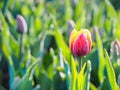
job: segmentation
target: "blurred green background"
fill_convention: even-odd
[[[72,75],[70,72],[72,68],[71,65],[71,55],[69,48],[69,35],[72,29],[76,27],[76,30],[80,30],[81,28],[85,28],[89,29],[92,35],[93,44],[91,52],[87,56],[82,58],[84,64],[88,60],[90,60],[92,67],[91,65],[92,70],[87,76],[90,80],[86,81],[89,85],[89,90],[120,90],[115,87],[116,86],[120,87],[120,42],[119,44],[120,38],[120,0],[0,0],[0,90],[71,90],[75,90],[70,88],[71,86]],[[21,62],[20,60],[20,39],[21,35],[17,31],[17,23],[16,18],[18,14],[22,15],[25,19],[27,24],[28,29],[27,33],[23,35],[23,41],[24,51]],[[104,55],[104,49],[106,49],[109,56]],[[86,68],[85,70],[87,73],[89,69]],[[77,67],[77,62],[75,59],[75,63]],[[109,58],[109,61],[105,61]]]

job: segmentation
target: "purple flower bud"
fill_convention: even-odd
[[[120,88],[120,73],[118,76],[118,85]]]
[[[116,39],[112,42],[111,53],[113,55],[115,55],[120,56],[120,44],[118,40]]]
[[[25,19],[24,20],[23,16],[19,15],[17,15],[17,31],[22,34],[27,32],[27,25]]]
[[[69,20],[68,23],[68,29],[70,32],[75,28],[75,24],[73,20]]]
[[[102,30],[99,28],[95,26],[92,28],[92,39],[95,43],[96,41],[96,34],[95,36],[96,32],[97,30],[99,34],[102,39],[104,32],[104,30]]]
[[[73,32],[71,31],[75,28],[75,24],[73,20],[69,20],[67,24],[67,30],[66,35],[67,33],[67,38],[68,40],[70,36],[70,32]],[[68,41],[68,43],[69,43],[69,42]]]

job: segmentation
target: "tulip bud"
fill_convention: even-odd
[[[113,56],[118,55],[116,56],[120,56],[120,44],[118,40],[116,38],[112,43],[111,49],[111,53]]]
[[[97,30],[99,34],[101,38],[102,38],[104,34],[104,30],[102,30],[99,28],[95,26],[92,28],[92,40],[96,42],[96,34],[95,36],[96,32]]]
[[[120,88],[120,73],[118,76],[118,85]]]
[[[69,39],[71,31],[75,28],[75,24],[73,20],[69,20],[67,24],[67,29],[66,33],[67,39]],[[70,41],[66,42],[69,43],[69,42]]]
[[[86,29],[81,29],[80,31],[76,31],[75,28],[71,33],[70,35],[69,44],[71,51],[75,56],[83,56],[87,55],[90,51],[92,46],[91,33]]]
[[[68,23],[67,27],[68,25],[68,30],[71,31],[75,28],[75,24],[73,20],[69,20]]]
[[[17,15],[17,31],[22,34],[27,32],[27,25],[25,20],[21,15]]]

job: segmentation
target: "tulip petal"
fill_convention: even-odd
[[[75,39],[77,36],[77,32],[78,31],[74,30],[70,33],[70,38],[69,43],[71,51],[72,51],[73,45],[73,43]]]
[[[87,37],[87,39],[89,43],[89,50],[91,50],[92,44],[91,36],[90,32],[86,29],[82,29],[81,32],[82,33],[84,33]]]
[[[85,34],[81,33],[75,40],[73,44],[73,54],[79,56],[83,56],[89,53],[89,44],[87,38]]]

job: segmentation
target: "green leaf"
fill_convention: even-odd
[[[82,14],[81,14],[76,22],[76,30],[80,30],[78,29],[85,27],[86,21],[85,23],[86,19],[86,11],[83,11]]]
[[[76,83],[78,73],[77,72],[75,62],[73,57],[71,57],[71,64],[72,72],[71,79],[71,83],[70,87],[71,85],[70,90],[77,90],[77,86],[76,88],[77,84],[76,86],[77,82]]]
[[[7,10],[5,15],[6,15],[7,18],[10,24],[11,25],[16,26],[16,21],[13,16],[11,12],[8,10]]]
[[[2,86],[0,85],[0,90],[7,90]]]
[[[93,19],[93,24],[96,26],[101,26],[102,27],[104,23],[103,22],[103,16],[105,5],[103,2],[101,3],[100,3],[99,7],[94,8]]]
[[[61,52],[62,50],[62,53],[66,60],[68,61],[68,62],[70,66],[70,57],[71,53],[70,50],[66,44],[61,33],[58,29],[56,29],[54,34],[57,45],[60,50]]]
[[[65,0],[65,18],[66,22],[71,19],[72,15],[72,10],[70,0]]]
[[[80,90],[89,90],[90,79],[91,67],[91,63],[88,59],[87,64],[87,71],[86,71],[84,76],[83,79],[83,89]]]
[[[17,57],[19,57],[19,45],[18,41],[16,41],[14,37],[11,35],[9,36],[10,42],[10,44],[9,44],[12,50],[13,51],[17,53],[11,53],[13,54]]]
[[[15,72],[12,59],[11,56],[11,48],[9,44],[10,32],[9,33],[8,29],[9,31],[8,26],[3,15],[1,11],[0,12],[0,18],[2,21],[4,28],[4,30],[2,32],[2,50],[8,61],[9,67],[10,79],[9,83],[11,88],[12,83],[14,80],[14,72]]]
[[[107,74],[110,85],[112,90],[119,90],[116,82],[116,78],[115,73],[109,58],[107,51],[105,49],[105,54],[106,64]]]
[[[39,4],[36,8],[34,12],[35,16],[41,16],[43,13],[42,12],[44,8],[44,1],[43,1],[40,3]]]
[[[109,83],[108,78],[104,77],[106,78],[104,78],[102,83],[100,83],[99,88],[98,90],[110,90],[111,89]]]
[[[103,47],[101,39],[99,34],[97,30],[96,29],[96,34],[97,46],[98,52],[99,64],[98,73],[100,82],[102,82],[104,77],[104,70],[105,64],[103,51]]]
[[[113,23],[115,24],[113,28],[113,31],[114,37],[118,38],[120,41],[120,32],[119,34],[120,27],[119,22],[120,24],[120,19],[119,18],[120,16],[115,17],[117,18],[115,22]]]
[[[25,74],[21,80],[17,83],[16,84],[13,90],[28,90],[28,83],[30,82],[28,74]],[[31,86],[30,85],[30,87],[31,87]]]
[[[13,81],[14,83],[15,72],[14,67],[11,65],[9,65],[9,70],[10,78],[9,83],[11,89],[12,86]]]
[[[84,72],[86,65],[86,63],[85,63],[82,68],[78,75],[78,90],[83,90],[83,85],[84,83],[83,82]]]
[[[75,9],[75,13],[74,16],[76,20],[77,20],[84,10],[83,7],[84,9],[85,1],[84,0],[80,0]]]
[[[14,90],[29,90],[28,86],[29,86],[29,83],[31,85],[30,82],[31,84],[31,80],[29,80],[30,76],[31,73],[33,69],[37,64],[39,61],[40,60],[36,60],[31,66],[29,66],[26,73],[18,83],[14,83],[14,88],[13,86]],[[33,86],[30,86],[30,88],[31,87]]]
[[[110,2],[109,0],[105,0],[105,2],[107,9],[107,13],[109,17],[114,18],[115,18],[116,14],[116,12],[114,8]]]
[[[64,62],[64,66],[65,70],[66,78],[68,90],[70,90],[70,68],[67,62]]]
[[[6,0],[4,3],[4,5],[2,9],[3,15],[8,8],[8,6],[10,1],[8,0]]]
[[[7,58],[11,57],[10,56],[10,52],[9,39],[9,35],[10,35],[8,30],[8,26],[2,13],[1,11],[0,14],[0,18],[3,24],[4,28],[2,32],[2,50]]]
[[[90,90],[98,90],[98,88],[96,88],[96,86],[94,84],[90,83]]]

